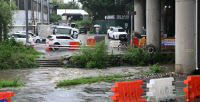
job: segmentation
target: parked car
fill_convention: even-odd
[[[77,41],[81,44],[83,43],[81,41],[77,39],[73,39],[71,36],[67,35],[60,34],[58,35],[49,35],[46,39],[46,43],[48,41],[49,42],[49,46],[59,45],[64,46],[65,46],[69,45],[69,42],[73,41]],[[58,48],[52,48],[55,50],[60,49]]]
[[[57,33],[55,34],[60,34],[69,35],[74,38],[78,38],[78,30],[77,29],[65,26],[57,26]]]
[[[15,38],[16,41],[21,42],[22,42],[24,46],[26,43],[26,34],[20,33],[16,33],[11,35],[13,36],[11,37]],[[34,45],[34,39],[30,34],[29,36],[29,41],[31,45]]]
[[[108,38],[111,39],[109,38],[116,39],[122,40],[127,39],[127,34],[125,30],[121,27],[109,27],[111,28],[107,30]]]
[[[31,32],[28,32],[28,34],[32,36],[34,38],[34,42],[37,43],[38,43],[42,42],[42,38]],[[26,31],[18,31],[15,33],[19,33],[26,34]]]
[[[79,27],[79,34],[83,33],[87,34],[87,29],[84,27]]]

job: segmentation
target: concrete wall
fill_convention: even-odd
[[[8,33],[11,33],[9,34],[14,33],[18,31],[25,31],[26,30],[25,23],[26,25],[25,15],[25,11],[23,10],[17,10],[19,11],[14,11],[13,20],[13,26],[14,28]],[[36,13],[38,12],[34,12],[34,18],[35,22],[41,22],[41,18],[40,14],[42,14],[40,12]],[[31,25],[36,25],[33,23],[32,16],[32,11],[28,11],[28,23]],[[47,14],[44,14],[44,21],[47,22]],[[38,19],[37,17],[38,15]]]

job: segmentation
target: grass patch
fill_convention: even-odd
[[[12,87],[23,86],[25,85],[25,81],[23,84],[19,83],[20,75],[19,77],[11,81],[12,80],[0,80],[0,88],[8,87]]]
[[[38,58],[38,55],[42,54],[34,50],[32,46],[28,46],[28,47],[20,45],[20,42],[16,42],[15,39],[11,38],[12,39],[8,39],[2,42],[0,42],[0,69],[10,69],[27,68],[33,68],[38,66],[39,65],[35,62],[35,58]]]
[[[132,76],[131,75],[131,74],[124,75],[116,74],[114,75],[99,76],[95,77],[86,77],[78,78],[70,80],[66,80],[60,81],[61,82],[57,83],[57,87],[66,86],[72,85],[85,84],[89,84],[97,82],[105,81],[106,82],[110,82],[123,81],[119,78],[128,77]]]
[[[161,68],[162,67],[158,66],[158,63],[157,63],[153,65],[149,65],[149,70],[151,71],[147,71],[136,73],[137,74],[142,74],[155,73],[165,73],[165,69],[164,71],[165,67]]]

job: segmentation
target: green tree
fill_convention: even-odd
[[[57,21],[62,19],[62,17],[61,16],[54,13],[51,13],[50,16],[50,22],[59,22]]]
[[[94,19],[104,19],[105,15],[116,15],[114,14],[122,15],[127,14],[125,13],[131,9],[129,8],[132,8],[131,4],[132,6],[133,4],[133,0],[117,0],[122,2],[115,2],[115,0],[79,0],[79,2],[83,5],[83,9],[87,11],[91,16],[94,16]]]
[[[13,16],[11,16],[15,13],[12,11],[17,9],[17,8],[13,1],[11,0],[11,3],[10,1],[8,2],[4,0],[0,0],[0,19],[1,17],[0,22],[0,42],[2,42],[2,34],[3,36],[4,41],[6,38],[7,40],[7,36],[9,31],[12,27]]]
[[[63,4],[57,1],[58,0],[53,0],[53,5],[57,5],[59,9],[79,9],[79,4],[75,2],[71,2],[65,3]]]

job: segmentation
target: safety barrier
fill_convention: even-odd
[[[168,101],[171,99],[174,99],[176,95],[174,94],[173,93],[174,88],[175,90],[175,86],[172,85],[172,81],[174,81],[174,78],[172,77],[168,78],[166,78],[152,79],[149,81],[151,82],[147,84],[147,88],[149,88],[149,92],[146,93],[146,94],[148,97],[147,101],[150,102],[157,102],[169,100]]]
[[[130,40],[130,45],[131,45],[135,45],[134,46],[134,47],[138,47],[138,38],[134,37],[132,39],[132,44],[131,43],[131,42]]]
[[[93,38],[88,38],[87,41],[87,45],[91,45],[95,46],[95,39]]]
[[[72,41],[74,42],[69,42],[69,45],[72,45],[67,49],[75,49],[79,48],[78,44],[79,45],[81,44],[77,41]]]
[[[140,39],[139,40],[139,47],[145,47],[146,41],[146,39],[144,38]]]
[[[143,89],[140,88],[140,85],[144,83],[143,82],[142,80],[136,80],[138,81],[133,81],[119,82],[115,82],[113,87],[111,87],[111,90],[114,91],[114,95],[110,95],[112,96],[110,97],[113,101],[114,102],[146,102],[144,98],[142,96],[141,98],[141,93],[143,93]]]
[[[0,92],[0,102],[2,101],[3,102],[5,101],[6,102],[10,102],[10,97],[15,95],[14,94],[12,91],[7,91],[9,92]],[[5,100],[6,98],[6,101]]]
[[[184,84],[188,85],[182,90],[185,92],[185,98],[186,96],[188,100],[190,98],[195,98],[200,97],[200,75],[195,75],[197,76],[189,76],[188,75],[187,80],[184,80]]]

